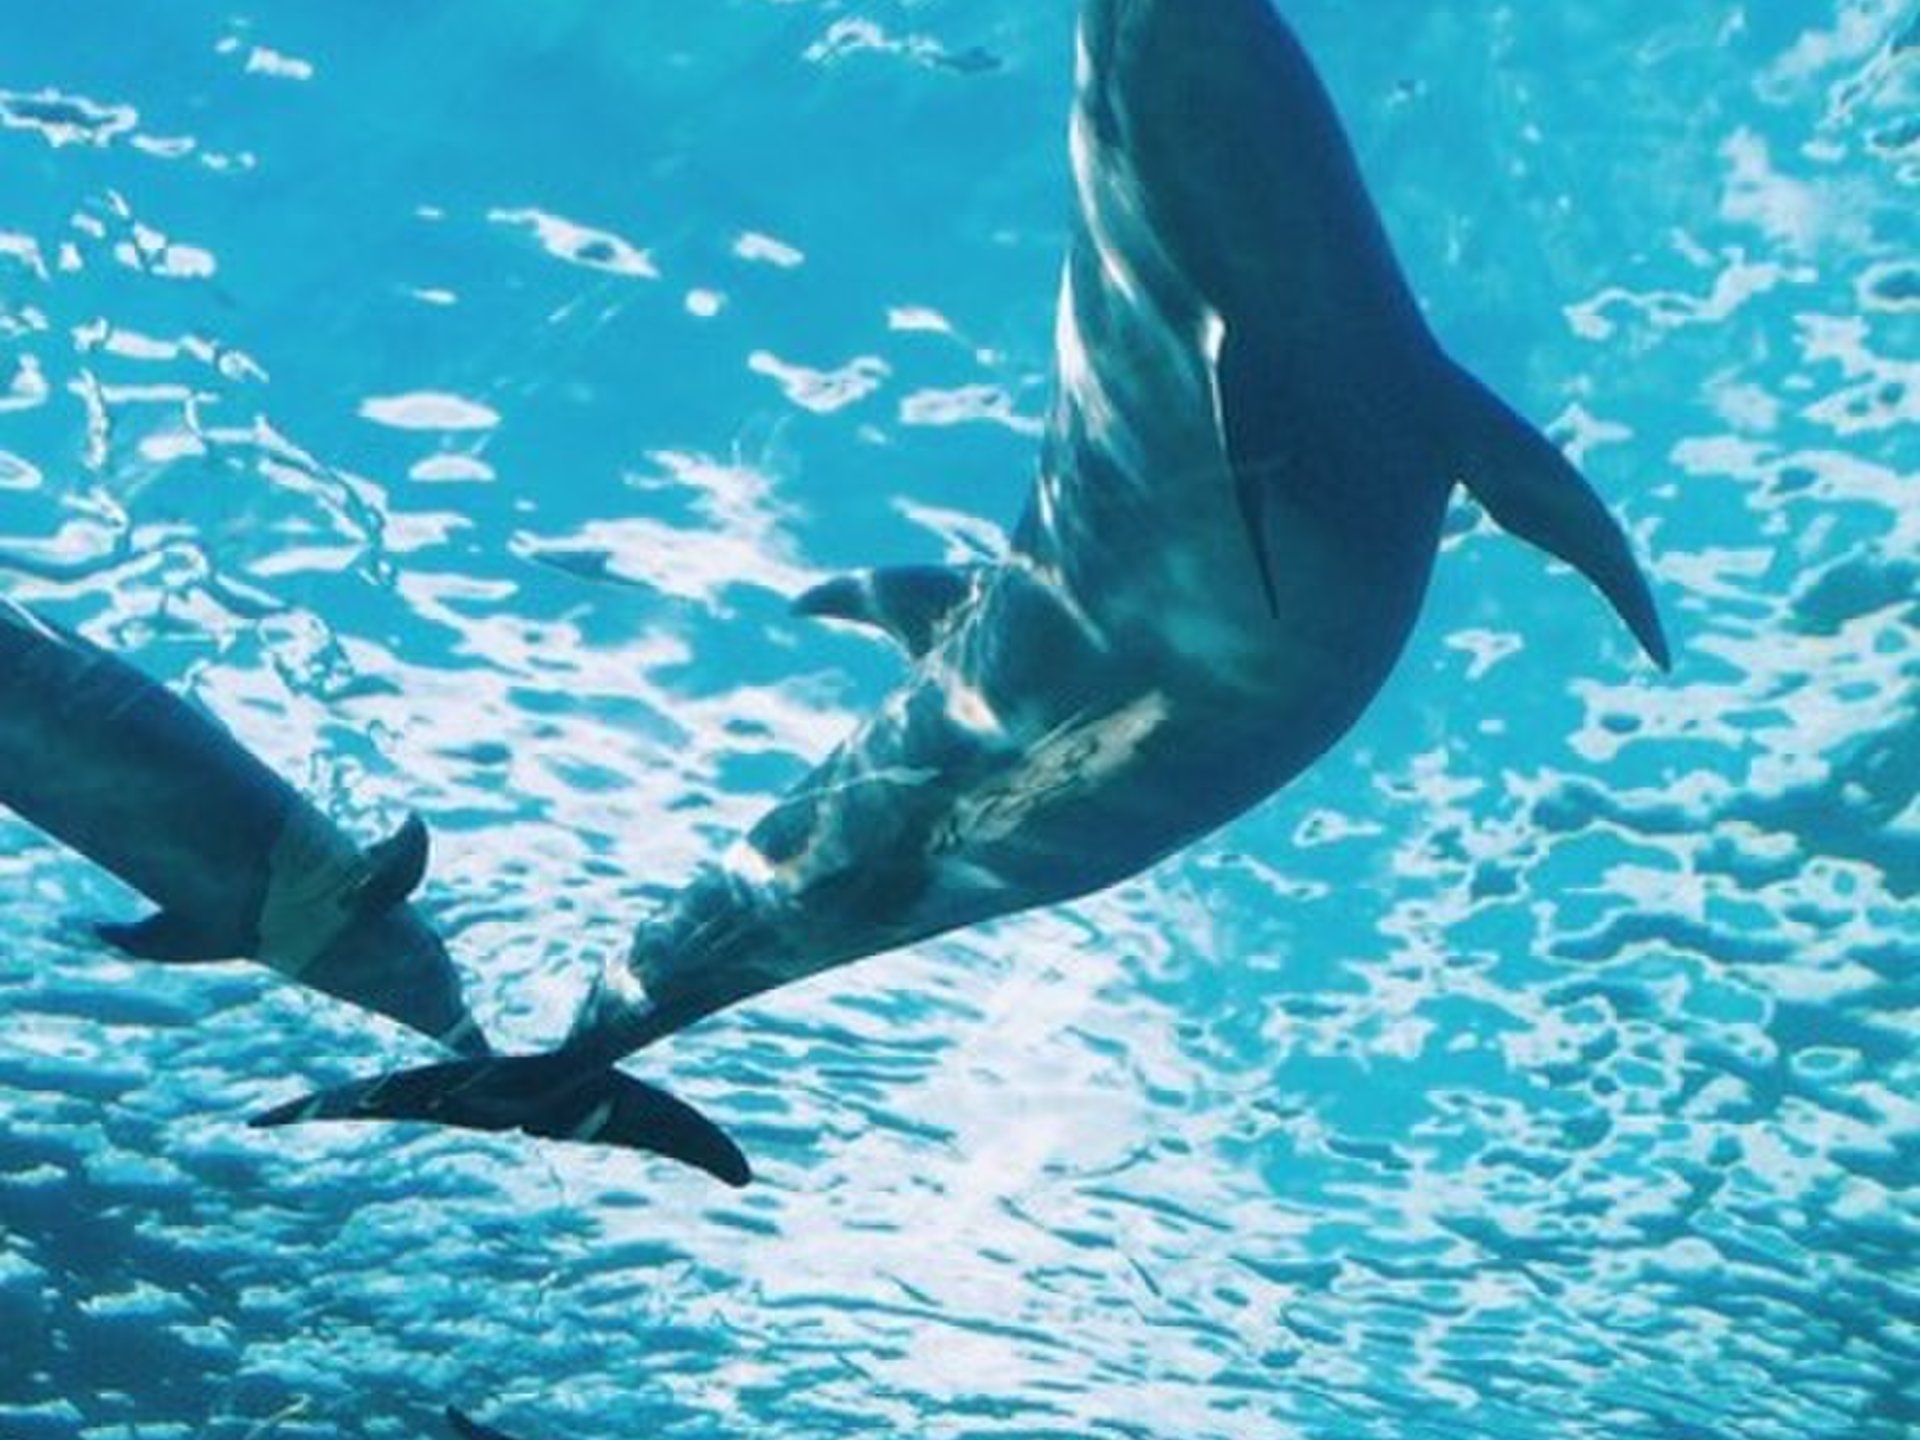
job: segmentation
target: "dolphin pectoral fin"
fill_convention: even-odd
[[[1458,438],[1465,470],[1458,478],[1502,528],[1574,566],[1602,592],[1648,656],[1663,670],[1670,668],[1670,652],[1653,595],[1621,528],[1573,464],[1548,440],[1477,381],[1456,367],[1453,374],[1462,394],[1466,433]]]
[[[1237,331],[1229,328],[1221,336],[1214,366],[1214,418],[1234,477],[1237,506],[1252,550],[1269,611],[1277,617],[1280,609],[1267,530],[1267,515],[1271,488],[1283,474],[1286,439],[1279,421],[1280,407],[1248,402],[1247,397],[1270,392],[1272,379],[1280,371],[1270,357],[1265,357]]]
[[[425,824],[417,814],[410,814],[394,834],[370,847],[366,853],[366,872],[351,900],[354,910],[363,915],[377,915],[405,901],[424,879],[429,857],[429,836]]]
[[[678,1098],[614,1069],[592,1064],[564,1051],[543,1054],[443,1062],[334,1087],[276,1107],[249,1120],[256,1129],[320,1120],[415,1120],[487,1132],[519,1131],[537,1137],[629,1148],[658,1154],[704,1171],[734,1187],[744,1186],[752,1178],[749,1164],[737,1145],[715,1124]]]
[[[232,937],[222,937],[207,928],[173,912],[162,910],[134,923],[96,922],[90,927],[98,938],[126,954],[142,959],[179,964],[209,963],[242,957],[249,947]]]
[[[959,611],[977,594],[981,566],[952,567],[927,565],[891,567],[836,577],[803,593],[792,603],[795,614],[843,620],[879,629],[890,635],[910,656],[916,659],[928,652],[944,634]]]
[[[452,1431],[463,1440],[514,1440],[506,1433],[479,1423],[456,1407],[448,1406],[445,1410],[445,1418]]]

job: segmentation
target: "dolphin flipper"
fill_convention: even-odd
[[[1663,671],[1671,667],[1670,652],[1653,596],[1620,527],[1571,462],[1553,444],[1465,371],[1453,366],[1451,381],[1458,389],[1463,433],[1454,436],[1462,471],[1457,477],[1502,528],[1572,565],[1598,587],[1648,655]]]
[[[957,613],[977,594],[982,567],[911,565],[858,572],[829,580],[805,592],[792,603],[795,613],[862,624],[885,631],[914,659],[930,651],[946,633]]]
[[[737,1145],[715,1124],[672,1095],[611,1068],[584,1066],[578,1055],[555,1053],[444,1062],[345,1084],[278,1106],[248,1122],[257,1129],[318,1120],[417,1120],[488,1132],[520,1131],[537,1137],[600,1144],[656,1153],[702,1170],[734,1187],[744,1186],[752,1178],[749,1164]]]
[[[456,1407],[448,1406],[445,1411],[445,1417],[449,1426],[461,1440],[514,1440],[506,1433],[479,1423]]]

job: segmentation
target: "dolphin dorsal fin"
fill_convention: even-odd
[[[424,879],[429,857],[429,838],[426,826],[417,814],[411,814],[392,835],[370,847],[365,854],[365,873],[350,898],[351,908],[362,915],[376,915],[405,901]]]
[[[1453,441],[1458,450],[1459,479],[1500,527],[1572,565],[1602,592],[1648,656],[1663,670],[1670,668],[1670,652],[1652,593],[1621,528],[1572,463],[1547,439],[1465,371],[1453,366],[1451,381],[1459,389],[1458,424]]]
[[[975,596],[983,566],[910,565],[862,571],[828,580],[804,593],[793,602],[794,613],[862,624],[888,633],[913,659],[923,656],[943,638],[958,612]]]

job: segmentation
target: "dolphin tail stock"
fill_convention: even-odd
[[[1670,651],[1653,595],[1621,528],[1573,464],[1550,441],[1465,370],[1452,365],[1451,382],[1460,393],[1456,413],[1464,422],[1451,438],[1461,482],[1502,528],[1572,565],[1601,591],[1646,653],[1663,671],[1671,667]]]
[[[736,1143],[712,1121],[664,1090],[644,1083],[599,1061],[562,1050],[538,1054],[457,1060],[395,1072],[323,1090],[273,1108],[249,1120],[256,1129],[315,1121],[421,1121],[486,1132],[519,1131],[536,1137],[613,1146],[658,1154],[701,1170],[737,1188],[751,1180],[750,1165]]]

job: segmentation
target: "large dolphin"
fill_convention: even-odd
[[[407,1118],[657,1149],[743,1184],[746,1162],[718,1130],[653,1091],[612,1078],[614,1061],[747,996],[977,921],[1080,896],[1140,871],[1246,810],[1302,771],[1349,728],[1381,686],[1416,621],[1451,491],[1462,483],[1500,525],[1574,565],[1599,587],[1656,664],[1669,661],[1654,603],[1618,526],[1561,453],[1443,353],[1404,281],[1326,93],[1298,42],[1265,0],[1087,0],[1081,19],[1070,140],[1075,206],[1057,318],[1055,387],[1034,490],[1005,558],[982,568],[884,570],[831,582],[802,598],[800,609],[886,628],[912,656],[907,676],[858,729],[713,866],[637,927],[629,953],[601,973],[560,1049],[544,1055],[435,1066],[326,1091],[260,1117],[266,1125],[316,1118]]]
[[[457,975],[441,940],[406,900],[425,872],[426,828],[413,817],[390,838],[363,851],[209,716],[120,659],[14,603],[0,601],[0,803],[119,877],[161,907],[140,922],[96,924],[100,937],[129,954],[177,964],[248,956],[307,986],[389,1015],[460,1053],[485,1056],[490,1050],[463,1002]]]

